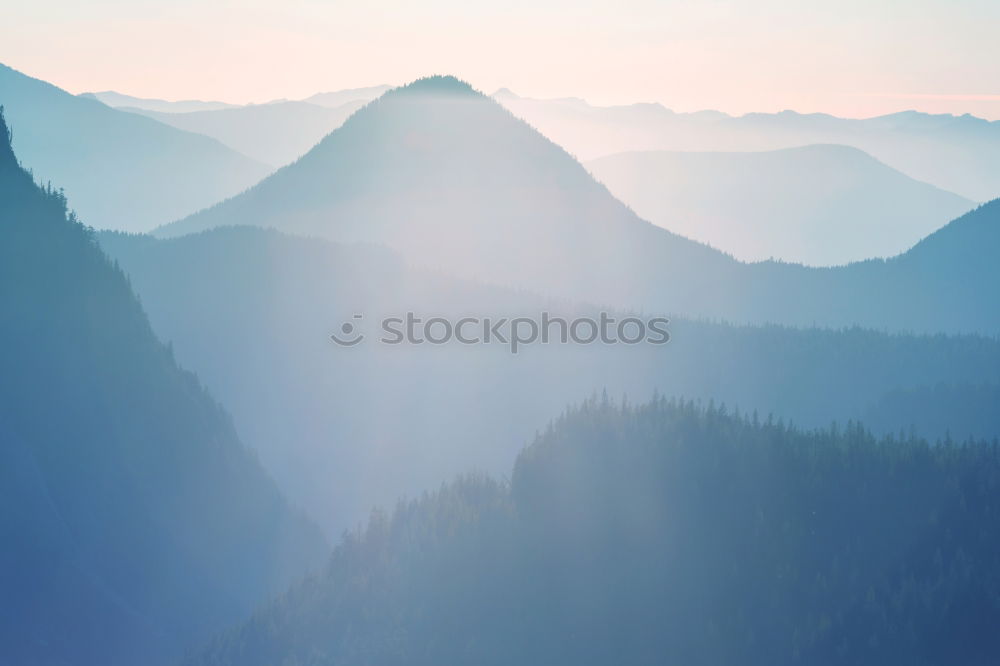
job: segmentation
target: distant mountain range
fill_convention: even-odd
[[[934,115],[910,111],[867,119],[845,119],[823,114],[802,114],[790,111],[773,114],[752,113],[737,117],[714,111],[676,113],[658,104],[597,107],[578,99],[540,100],[520,97],[506,89],[497,92],[494,99],[582,160],[590,160],[615,153],[635,151],[764,151],[815,144],[840,144],[855,147],[911,177],[975,201],[986,201],[1000,197],[1000,124],[971,116]]]
[[[170,349],[158,341],[125,277],[97,247],[92,233],[67,213],[65,197],[57,190],[38,188],[16,162],[0,113],[0,374],[0,655],[0,663],[78,666],[101,664],[169,664],[305,572],[325,555],[325,542],[315,526],[289,506],[253,456],[239,441],[229,418],[193,375],[179,368]]]
[[[382,85],[314,94],[303,101],[277,100],[268,103],[241,105],[193,100],[172,102],[163,100],[139,98],[111,91],[100,93],[85,93],[80,96],[96,99],[110,106],[149,117],[176,128],[210,137],[246,156],[274,168],[290,163],[306,152],[360,107],[384,93],[390,87]]]
[[[276,102],[271,104],[253,105],[215,110],[193,111],[183,113],[151,111],[126,107],[121,110],[133,111],[179,129],[208,136],[237,151],[267,165],[279,167],[292,162],[310,149],[324,136],[338,127],[355,111],[366,103],[366,99],[356,99],[335,107],[328,107],[306,102]]]
[[[832,145],[816,145],[772,151],[736,153],[647,151],[615,154],[586,163],[588,170],[642,218],[745,260],[756,261],[772,258],[810,265],[837,265],[877,257],[898,255],[950,220],[975,207],[974,202],[910,178],[852,147]]]
[[[643,218],[746,260],[778,259],[811,265],[833,265],[898,254],[948,221],[974,207],[974,202],[909,178],[856,149],[831,145],[773,151],[737,153],[700,153],[653,151],[619,154],[588,162],[588,169]],[[286,101],[237,107],[208,102],[151,103],[159,100],[135,100],[142,105],[132,108],[126,95],[98,97],[124,110],[140,113],[176,128],[209,136],[238,152],[276,168],[300,157],[366,103],[387,89],[381,86],[316,95],[303,102]],[[209,109],[190,108],[197,103]]]
[[[241,435],[293,500],[307,508],[333,538],[365,516],[372,505],[393,503],[399,495],[413,496],[471,468],[504,474],[520,448],[564,405],[606,388],[613,396],[679,395],[782,416],[810,428],[871,414],[882,432],[908,431],[913,424],[931,438],[945,435],[939,424],[953,422],[953,436],[997,436],[989,420],[952,420],[959,394],[941,404],[932,423],[899,406],[899,400],[875,407],[888,393],[937,386],[1000,386],[1000,342],[993,338],[896,335],[862,330],[799,330],[773,326],[743,327],[673,318],[669,345],[534,345],[513,356],[504,345],[381,345],[380,319],[412,312],[425,317],[539,317],[542,310],[569,320],[581,315],[598,316],[595,306],[548,300],[526,291],[504,289],[408,267],[403,259],[377,246],[339,244],[249,227],[226,227],[166,240],[112,233],[99,234],[101,245],[128,273],[160,337],[171,342],[181,363],[197,369],[211,391],[230,409]],[[345,322],[353,322],[369,336],[363,345],[345,350],[328,339]]]
[[[213,101],[190,100],[172,101],[136,97],[112,91],[95,93],[81,93],[81,97],[96,99],[112,107],[137,109],[165,113],[183,113],[262,106],[285,103],[295,100],[278,99],[262,104],[254,104],[242,105]],[[315,94],[301,101],[310,104],[331,108],[335,108],[357,101],[372,101],[392,87],[385,85],[340,90]]]
[[[391,89],[391,86],[385,85],[377,85],[368,87],[356,88],[315,94],[301,101],[331,108],[336,108],[357,100],[370,101],[375,99]]]
[[[84,223],[97,228],[144,230],[188,214],[244,190],[269,172],[269,168],[205,136],[177,130],[148,118],[110,108],[97,100],[78,97],[0,64],[0,105],[4,106],[14,133],[13,142],[23,164],[32,170],[37,179],[60,184]]]
[[[80,93],[79,97],[94,99],[112,107],[126,107],[156,112],[173,113],[181,113],[199,111],[217,110],[229,108],[238,108],[238,105],[215,101],[187,100],[173,101],[151,98],[142,98],[120,93],[113,91],[94,92]]]
[[[468,278],[535,291],[543,296],[731,321],[833,326],[858,325],[896,330],[995,333],[1000,330],[1000,312],[991,307],[997,272],[992,249],[998,245],[1000,202],[988,204],[944,227],[898,258],[821,270],[780,263],[744,264],[727,255],[643,221],[591,177],[571,156],[493,101],[451,77],[434,77],[391,91],[357,113],[303,157],[237,197],[155,231],[161,238],[222,226],[246,224],[338,240],[385,243],[415,263]]]
[[[715,111],[680,115],[653,103],[618,107],[594,107],[579,99],[530,100],[503,89],[493,95],[559,144],[582,157],[604,156],[586,165],[643,218],[748,260],[775,259],[812,265],[832,265],[899,254],[925,235],[974,206],[974,200],[988,200],[1000,193],[992,181],[975,184],[989,168],[990,152],[985,149],[996,133],[994,125],[977,119],[909,113],[859,121],[814,114],[749,114],[738,119]],[[208,136],[272,168],[288,164],[311,148],[361,106],[389,90],[387,85],[316,94],[300,102],[282,100],[260,105],[237,106],[216,102],[147,100],[111,92],[87,94],[124,110],[136,111],[175,127]],[[623,147],[631,157],[605,155]],[[875,152],[879,159],[865,158],[863,151]],[[858,146],[858,153],[834,148]],[[902,174],[916,175],[937,188]],[[966,196],[953,195],[945,183]],[[691,153],[713,153],[697,158]]]
[[[241,154],[194,130],[289,164],[241,193],[145,234],[91,231],[79,222],[61,191],[38,186],[17,161],[0,121],[0,589],[0,663],[43,665],[170,664],[226,665],[695,662],[769,664],[943,663],[958,652],[963,663],[986,663],[997,648],[989,628],[997,619],[996,445],[952,445],[951,436],[998,436],[993,407],[1000,388],[1000,312],[997,301],[1000,199],[964,212],[972,203],[903,175],[856,148],[823,145],[754,153],[617,155],[591,164],[658,218],[655,226],[620,201],[566,151],[499,104],[452,77],[424,78],[367,102],[362,96],[176,112],[115,109],[3,70],[24,123],[44,128],[62,117],[58,138],[87,127],[116,153],[86,152],[94,182],[113,180],[126,152],[179,167],[152,148],[176,139],[192,170],[199,145]],[[406,313],[446,318],[670,316],[667,345],[534,344],[513,355],[508,344],[379,344],[381,319]],[[758,227],[733,241],[780,244],[783,253],[849,252],[836,242],[913,245],[897,256],[824,269],[777,261],[748,263],[684,235],[726,214]],[[806,136],[796,115],[740,119],[709,112],[683,118],[694,139],[702,124],[736,124],[726,140]],[[663,108],[633,107],[605,133],[582,101],[561,100],[599,140],[619,141],[631,120],[636,136],[650,136],[643,113],[662,131]],[[189,174],[156,175],[146,162],[128,163],[151,189],[128,194],[154,208]],[[329,535],[345,534],[326,566],[264,607],[257,606],[322,559],[325,540],[295,505],[302,505]],[[337,346],[330,334],[354,329],[367,335],[357,347]],[[960,144],[950,130],[915,161]],[[639,407],[595,397],[603,392],[654,400]],[[348,119],[300,157],[315,134],[344,116]],[[201,649],[207,636],[241,618],[248,620]],[[510,476],[496,482],[479,474],[440,484],[471,469]],[[904,131],[896,117],[879,130],[896,142]],[[878,440],[854,420],[861,415],[890,437]],[[919,117],[906,133],[934,133],[934,123]],[[405,496],[392,516],[370,508]],[[842,129],[841,120],[810,116],[810,123]],[[546,428],[566,403],[582,404]],[[795,231],[827,241],[811,247]],[[350,529],[371,511],[367,528]]]

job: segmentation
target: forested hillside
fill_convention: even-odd
[[[252,455],[238,440],[228,416],[191,374],[178,368],[171,350],[158,342],[125,276],[98,248],[92,233],[67,212],[67,201],[61,191],[38,187],[16,161],[0,109],[0,378],[0,664],[43,666],[123,666],[167,664],[209,634],[247,614],[251,608],[290,583],[327,553],[319,531],[286,502]]]
[[[3,6],[0,63],[0,666],[1000,666],[1000,93],[1000,0],[853,1],[377,2],[307,0],[71,2]]]
[[[466,477],[414,501],[402,501],[392,513],[375,512],[365,529],[346,535],[322,574],[296,588],[187,663],[192,666],[261,666],[381,664],[709,664],[778,665],[987,664],[1000,648],[997,559],[1000,468],[997,442],[933,445],[918,439],[875,439],[858,424],[806,433],[759,415],[736,415],[723,408],[657,399],[640,407],[618,406],[604,398],[570,410],[520,455],[508,484],[480,476]]]
[[[567,404],[604,387],[614,394],[647,395],[658,389],[665,394],[724,401],[748,409],[772,411],[809,428],[858,417],[888,392],[946,384],[1000,385],[1000,341],[993,337],[893,334],[861,329],[796,329],[774,326],[743,326],[676,318],[670,323],[671,341],[665,345],[533,345],[513,356],[505,345],[380,345],[379,319],[412,311],[421,316],[539,317],[542,310],[561,317],[598,316],[599,306],[548,300],[531,293],[465,281],[408,266],[402,258],[380,247],[334,243],[247,227],[219,229],[168,240],[108,233],[98,235],[103,247],[129,274],[159,336],[172,342],[181,363],[194,368],[233,414],[240,432],[285,489],[336,536],[375,505],[427,488],[473,467],[499,474],[509,468],[520,445]],[[964,429],[968,412],[950,401],[940,405],[938,421],[952,421],[954,436],[1000,434],[1000,430]],[[924,424],[919,414],[896,408],[879,419],[879,429],[893,432]],[[348,349],[337,347],[328,336],[352,320],[369,335],[364,344]]]
[[[1000,385],[987,383],[961,383],[955,384],[939,383],[934,385],[889,391],[861,414],[864,422],[874,429],[883,431],[908,430],[907,426],[927,437],[937,440],[973,438],[991,439],[1000,435]]]

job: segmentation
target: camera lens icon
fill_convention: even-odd
[[[353,346],[361,342],[365,338],[364,334],[358,331],[358,326],[349,321],[343,323],[340,327],[340,334],[335,333],[330,336],[335,343],[341,346]],[[363,319],[363,315],[359,314],[354,314],[352,319],[357,320]]]

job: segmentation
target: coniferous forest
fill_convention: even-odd
[[[998,7],[979,0],[930,0],[902,8],[871,2],[597,3],[464,4],[371,2],[125,3],[55,1],[10,8],[0,34],[0,666],[985,666],[1000,663],[1000,134]]]
[[[365,527],[347,534],[323,569],[213,643],[192,665],[523,663],[886,664],[990,663],[998,648],[998,589],[1000,442],[931,443],[919,438],[875,438],[859,424],[806,433],[768,417],[661,398],[636,406],[615,404],[604,397],[569,409],[518,456],[509,480],[471,474],[370,518]]]
[[[0,304],[5,324],[0,330],[0,439],[0,516],[1,662],[13,664],[171,663],[182,655],[184,645],[202,640],[237,619],[324,558],[324,536],[301,512],[288,504],[252,454],[240,442],[227,415],[191,374],[179,369],[169,349],[157,340],[124,275],[100,252],[92,233],[67,213],[65,196],[58,190],[38,187],[14,159],[0,110]]]

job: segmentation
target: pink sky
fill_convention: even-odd
[[[912,108],[931,112],[970,113],[992,119],[1000,119],[1000,47],[994,30],[1000,22],[1000,3],[994,0],[822,2],[795,0],[719,1],[669,0],[572,1],[566,0],[512,0],[494,5],[450,0],[347,3],[334,0],[226,1],[59,0],[8,7],[0,31],[0,62],[75,92],[111,89],[134,95],[172,99],[201,98],[241,103],[305,97],[316,92],[383,83],[399,84],[430,73],[452,73],[489,93],[502,86],[533,97],[579,96],[598,104],[656,101],[676,110],[718,109],[733,113],[790,109],[859,117]]]

